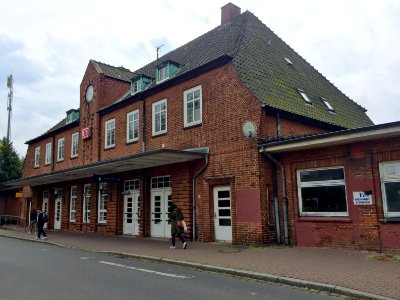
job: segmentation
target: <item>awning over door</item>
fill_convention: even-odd
[[[27,185],[36,186],[53,183],[91,177],[95,174],[100,175],[111,174],[148,168],[190,161],[205,158],[208,154],[208,148],[196,148],[194,149],[182,150],[162,149],[149,151],[105,161],[100,161],[95,163],[62,170],[21,179],[4,183],[5,188],[13,188]]]

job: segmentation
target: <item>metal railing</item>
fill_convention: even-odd
[[[14,226],[12,225],[20,226],[22,220],[23,220],[27,219],[19,216],[7,215],[0,215],[0,226]]]

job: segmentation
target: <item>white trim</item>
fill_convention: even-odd
[[[102,224],[106,224],[107,222],[107,198],[106,200],[107,195],[101,192],[102,189],[106,189],[107,188],[107,184],[105,183],[101,183],[99,184],[98,199],[98,215],[97,220],[98,218],[98,223]],[[103,205],[103,209],[102,207]]]
[[[380,179],[381,183],[382,199],[384,211],[384,216],[387,217],[400,217],[400,211],[398,212],[390,212],[388,208],[386,189],[385,183],[400,183],[400,161],[387,161],[385,162],[380,162],[379,165]],[[384,167],[392,167],[390,168],[394,171],[389,173],[391,173],[392,174],[387,174],[384,169]]]
[[[83,193],[83,199],[82,210],[83,208],[82,217],[83,215],[82,220],[85,225],[86,224],[90,223],[90,214],[91,208],[90,210],[91,200],[91,184],[84,184]],[[89,190],[89,192],[87,195],[87,190]],[[87,209],[85,208],[88,207]],[[87,204],[88,202],[88,206]]]
[[[317,168],[301,169],[297,170],[297,187],[299,208],[299,212],[300,216],[313,216],[334,217],[345,217],[349,215],[349,210],[348,206],[346,185],[345,178],[345,172],[344,167],[340,166],[331,166],[333,167],[321,168]],[[301,190],[302,188],[313,187],[328,187],[330,186],[344,186],[344,190],[345,190],[344,194],[346,205],[346,212],[303,212],[303,202]],[[333,170],[335,169],[339,169],[343,170],[343,179],[335,180],[312,181],[306,182],[301,182],[300,177],[300,173],[310,171],[329,170]]]
[[[40,166],[40,146],[37,146],[35,149],[34,165],[35,169],[36,168]]]
[[[79,145],[79,132],[76,132],[71,135],[71,158],[73,158],[78,157]],[[76,149],[76,153],[74,153],[74,149]],[[75,146],[76,144],[76,148]]]
[[[152,104],[152,135],[154,136],[166,133],[167,131],[167,124],[168,116],[167,118],[168,113],[167,104],[167,98],[165,98]],[[160,126],[159,131],[156,131],[156,117],[158,117],[159,115],[160,121]],[[161,124],[162,114],[165,113],[165,128],[166,129],[162,130],[162,125],[164,124]],[[162,104],[165,104],[165,109],[158,111],[156,116],[156,110],[158,106],[162,107]]]
[[[63,161],[64,159],[65,142],[65,138],[63,137],[59,139],[58,138],[57,145],[57,162]]]
[[[69,221],[72,222],[76,222],[76,213],[77,195],[77,186],[75,185],[73,186],[71,186],[70,193],[70,204],[69,217]]]
[[[126,123],[127,123],[126,133],[127,143],[138,141],[139,137],[139,125],[140,127],[139,120],[139,109],[137,109],[133,111],[127,113],[127,119]],[[135,127],[137,127],[137,135],[135,138]],[[132,137],[130,140],[130,131],[132,128]],[[131,128],[130,129],[130,124],[133,127]],[[132,120],[130,120],[130,117],[132,117]]]
[[[159,69],[157,69],[158,76],[157,77],[157,82],[156,82],[157,84],[165,81],[169,79],[169,64],[166,64],[166,65]],[[163,73],[166,73],[164,78],[161,79],[161,70],[167,70]]]
[[[106,121],[105,124],[105,149],[107,149],[115,147],[115,139],[116,141],[115,134],[115,118],[113,118],[111,119]],[[108,134],[110,131],[110,143],[108,143],[109,138]],[[110,125],[110,128],[107,127]]]
[[[183,92],[183,96],[184,116],[184,127],[188,127],[202,123],[202,87],[203,86],[199,85]],[[194,105],[197,99],[194,98],[194,94],[198,89],[200,94],[198,99],[200,104],[199,105],[199,120],[195,120],[195,110]],[[188,104],[187,97],[189,94],[193,94],[193,99],[189,100],[193,104],[192,113],[193,113],[192,118],[192,122],[188,122]]]
[[[46,144],[45,153],[45,165],[47,165],[51,164],[52,156],[52,142],[50,142]]]

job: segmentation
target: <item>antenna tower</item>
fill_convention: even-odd
[[[7,137],[7,141],[10,142],[11,134],[11,120],[12,108],[13,90],[13,78],[11,73],[7,78],[7,86],[9,89],[7,106],[8,114],[8,118]]]

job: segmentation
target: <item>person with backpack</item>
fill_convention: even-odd
[[[43,235],[42,240],[47,239],[47,235],[45,231],[44,230],[44,226],[48,221],[48,217],[46,213],[42,212],[41,208],[38,208],[37,211],[38,215],[37,216],[37,228],[38,233],[36,239],[40,239],[41,237],[41,235]]]
[[[33,231],[36,235],[37,231],[37,210],[33,208],[31,211],[30,216],[30,222],[29,229],[28,233],[31,234]]]
[[[187,243],[183,235],[184,230],[182,226],[181,225],[184,221],[184,217],[182,211],[173,203],[171,203],[169,209],[169,217],[171,224],[171,241],[172,245],[170,246],[171,250],[176,248],[175,243],[176,236],[179,236],[178,237],[182,243],[182,248],[185,249],[187,248]]]

